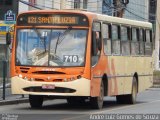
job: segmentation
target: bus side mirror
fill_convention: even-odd
[[[6,34],[6,45],[10,45],[11,43],[11,34],[12,33],[8,32]]]

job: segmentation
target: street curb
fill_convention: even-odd
[[[0,101],[0,106],[7,105],[17,104],[24,103],[28,103],[29,101],[29,99],[27,98],[22,98],[22,99],[8,100],[4,100]]]
[[[160,85],[158,84],[154,85],[153,84],[152,88],[160,88]]]

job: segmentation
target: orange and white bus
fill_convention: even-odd
[[[58,98],[66,98],[68,103],[72,104],[84,102],[87,98],[93,108],[101,109],[103,106],[103,100],[104,96],[115,96],[118,103],[127,103],[134,104],[136,101],[137,92],[138,93],[152,86],[153,82],[152,75],[153,77],[152,52],[153,47],[152,40],[152,25],[149,23],[108,16],[89,12],[72,10],[42,10],[38,11],[32,11],[20,14],[17,19],[15,30],[14,42],[13,44],[11,66],[11,85],[13,94],[25,94],[29,95],[29,101],[32,108],[41,107],[45,97]]]

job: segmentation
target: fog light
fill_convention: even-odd
[[[23,77],[20,73],[18,76],[18,77],[22,78]]]
[[[67,78],[64,78],[64,82],[67,82]]]
[[[35,81],[35,79],[34,78],[30,78],[30,81]]]
[[[71,82],[72,81],[76,79],[73,77],[70,78]]]
[[[24,77],[24,80],[28,80],[27,77]]]

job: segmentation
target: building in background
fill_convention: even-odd
[[[1,61],[6,61],[6,66],[5,68],[7,72],[6,75],[6,83],[10,82],[9,81],[9,63],[10,59],[9,59],[10,54],[10,50],[8,48],[5,44],[6,44],[6,33],[12,28],[14,23],[15,23],[16,17],[18,13],[18,0],[0,0],[0,85],[2,82],[3,74],[4,70],[3,67],[4,63]]]
[[[18,15],[18,0],[0,0],[0,44],[5,44],[5,37],[7,32],[12,30],[10,29],[13,28],[13,24],[15,24],[17,13]],[[13,34],[13,31],[12,32]]]
[[[124,17],[125,18],[136,20],[143,21],[149,21],[149,0],[129,0],[129,4],[127,5],[125,10]]]
[[[114,1],[116,0],[28,0],[28,2],[32,5],[37,6],[42,9],[79,9],[88,11],[102,14],[106,14],[112,16],[118,11],[124,8],[125,8],[124,12],[124,16],[122,17],[126,18],[143,21],[148,21],[149,19],[149,6],[150,0],[129,0],[129,4],[125,5],[127,6],[122,5],[115,7],[114,5]],[[29,9],[29,10],[33,10],[37,8],[35,8],[30,6]],[[121,2],[124,2],[124,0],[118,0]],[[25,1],[27,0],[23,0]],[[128,0],[125,0],[126,1]]]
[[[8,10],[9,10],[13,11],[17,16],[18,10],[18,0],[0,0],[0,20],[3,21],[4,21],[4,16]]]
[[[156,28],[155,35],[155,69],[160,71],[160,7],[157,6],[160,6],[160,0],[157,0],[156,17],[155,15],[156,26],[155,24]],[[152,4],[153,4],[153,0],[152,0]]]
[[[29,10],[29,6],[28,5],[21,2],[19,2],[19,6],[18,11],[19,9],[18,13],[24,12]],[[29,2],[29,0],[24,0],[25,2]]]
[[[20,0],[20,5],[19,10],[20,12],[24,10],[34,10],[38,8],[37,7],[41,9],[79,9],[83,10],[81,9],[88,11],[97,12],[97,10],[100,14],[102,12],[102,8],[101,10],[102,5],[100,4],[103,2],[99,2],[102,0]],[[24,8],[26,7],[21,7],[23,3],[24,4],[30,6],[26,9]]]

